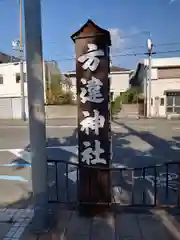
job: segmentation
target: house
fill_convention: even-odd
[[[110,90],[112,99],[115,99],[120,93],[124,92],[129,89],[129,81],[130,75],[132,71],[128,69],[115,66],[112,66],[110,69]],[[74,96],[74,100],[76,100],[76,73],[75,71],[71,71],[71,72],[64,73],[65,78],[71,83],[71,91],[73,92]]]
[[[4,63],[0,64],[0,119],[4,118],[8,118],[17,119],[21,117],[21,94],[20,73],[20,62],[7,62],[9,63]],[[28,112],[27,89],[27,82],[26,67],[26,63],[24,60],[24,90],[25,101],[26,115]],[[44,86],[46,85],[45,81],[47,72],[45,71],[46,67],[46,62],[44,62],[43,67],[43,74]],[[45,98],[45,102],[46,100],[46,93],[44,94]],[[44,91],[46,91],[46,87],[44,87]],[[53,68],[51,66],[51,72]]]
[[[151,80],[151,117],[168,117],[173,114],[180,114],[180,57],[174,57],[170,58],[156,58],[152,59]],[[146,107],[147,115],[149,115],[149,96],[148,65],[148,59],[144,59],[143,61],[139,62],[136,70],[130,78],[130,86],[140,86],[144,96],[145,97],[147,93],[147,103]]]

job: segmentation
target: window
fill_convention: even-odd
[[[164,98],[160,98],[160,106],[164,106]]]
[[[167,106],[172,106],[173,104],[173,96],[167,96]]]
[[[3,76],[4,75],[0,74],[0,84],[3,84]]]
[[[18,72],[16,75],[16,83],[20,83],[20,74]]]
[[[174,97],[175,101],[174,99],[175,102],[175,105],[178,106],[180,106],[180,96],[176,96]]]
[[[153,106],[153,98],[151,98],[151,106]]]
[[[110,97],[111,99],[109,100],[113,101],[114,99],[114,93],[112,92],[110,92]]]
[[[167,96],[167,104],[166,109],[167,113],[176,113],[180,114],[180,96],[178,95],[169,95],[171,96]]]
[[[20,77],[20,73],[16,73],[16,83],[20,83],[21,78]],[[24,82],[27,82],[26,73],[24,73]]]
[[[174,107],[174,112],[178,114],[180,114],[180,107]]]
[[[168,113],[172,113],[173,111],[173,107],[167,107],[166,109]]]

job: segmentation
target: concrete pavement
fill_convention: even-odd
[[[3,240],[16,240],[20,239],[20,238],[31,221],[33,216],[33,209],[30,207],[25,208],[27,209],[17,208],[11,208],[5,209],[7,208],[0,209],[0,239]]]
[[[166,162],[166,161],[179,160],[180,141],[179,134],[180,125],[178,121],[154,120],[130,120],[126,121],[120,121],[113,125],[112,131],[113,145],[113,163],[115,167],[139,167]],[[29,148],[29,140],[27,123],[8,121],[0,122],[0,206],[16,203],[15,207],[26,208],[29,203],[29,198],[32,190],[31,185],[31,160]],[[47,122],[47,155],[49,159],[58,160],[65,160],[71,162],[77,162],[77,141],[76,120],[59,119]],[[128,195],[130,197],[129,186],[126,184],[131,181],[130,173],[124,172],[121,177],[115,175],[115,191],[117,191],[117,202],[120,202],[119,195],[127,196],[123,201],[128,205]],[[148,201],[153,200],[153,187],[154,181],[151,176],[153,175],[153,171],[148,171],[146,180],[147,196]],[[143,195],[137,190],[142,186],[141,179],[142,173],[136,171],[135,176],[135,188],[137,195]],[[164,180],[164,176],[159,176],[158,197],[159,201],[161,196],[165,196]],[[73,173],[68,175],[69,179],[69,185],[72,192],[76,181],[74,171],[70,166],[69,172]],[[64,184],[65,176],[64,167],[59,165],[60,182]],[[174,189],[177,184],[177,175],[170,175],[170,184]],[[178,166],[174,166],[174,168],[170,169],[170,173],[176,174]],[[176,193],[168,187],[170,194],[174,194],[176,198]],[[65,185],[60,186],[61,193]],[[158,174],[165,172],[162,168]],[[49,179],[49,183],[53,183],[53,179]],[[23,198],[25,201],[18,201]],[[64,199],[63,194],[60,199]]]
[[[70,239],[87,240],[91,239],[94,240],[108,240],[110,239],[115,240],[119,239],[126,240],[157,240],[161,239],[166,240],[180,240],[180,220],[179,215],[173,215],[163,210],[154,210],[138,213],[133,212],[125,213],[126,212],[118,213],[108,213],[102,216],[97,216],[93,218],[86,218],[80,217],[76,211],[63,210],[61,207],[56,205],[54,218],[53,223],[53,228],[49,232],[39,235],[32,234],[32,227],[31,223],[33,216],[33,211],[31,207],[24,209],[1,209],[0,214],[5,214],[9,222],[4,222],[0,221],[0,239],[5,240],[60,240],[72,240]]]
[[[36,236],[31,233],[30,226],[21,237],[22,240],[52,240],[71,240],[75,239],[80,240],[118,240],[153,240],[151,239],[157,240],[161,239],[166,240],[180,240],[180,234],[179,230],[180,226],[178,218],[167,213],[163,211],[158,211],[150,212],[146,214],[127,213],[115,214],[108,214],[102,217],[87,218],[83,218],[78,216],[77,212],[73,211],[66,211],[62,210],[58,212],[58,219],[57,226],[53,228],[51,232],[44,234],[40,236]]]
[[[173,124],[165,120],[158,121],[148,120],[147,122],[139,120],[119,122],[118,124],[113,124],[112,140],[113,144],[113,167],[139,167],[162,163],[173,160],[178,162],[179,158],[180,143],[178,131],[174,131],[175,123]],[[26,197],[31,191],[31,158],[29,148],[29,143],[28,128],[20,125],[9,128],[9,126],[13,124],[11,122],[6,127],[2,124],[0,127],[0,189],[1,193],[0,203],[11,202],[16,201],[22,196]],[[68,162],[77,162],[77,133],[71,122],[66,121],[66,128],[62,127],[65,125],[56,126],[56,122],[50,125],[52,127],[47,128],[47,158],[53,160],[65,160]],[[146,180],[148,184],[154,183],[152,177],[153,171],[148,170],[146,173],[147,177]],[[74,179],[75,172],[70,171],[69,177],[71,182],[77,181]],[[142,173],[138,172],[135,172],[135,179],[138,180]],[[174,180],[170,175],[170,181],[176,182],[177,175],[174,175]],[[131,174],[123,172],[123,179],[124,178]],[[173,173],[177,166],[169,170]],[[165,169],[161,169],[161,172],[165,172]],[[61,169],[65,167],[61,165]],[[63,174],[64,177],[65,172]]]

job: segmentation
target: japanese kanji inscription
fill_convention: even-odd
[[[94,77],[93,76],[91,80],[81,79],[81,83],[86,87],[82,88],[81,89],[80,98],[82,103],[86,103],[87,101],[95,103],[99,103],[103,102],[104,99],[102,94],[101,91],[102,82]]]
[[[111,156],[110,129],[109,98],[109,56],[110,36],[109,32],[101,28],[89,19],[88,21],[79,31],[72,35],[72,38],[76,45],[76,67],[77,89],[78,115],[78,134],[79,156],[79,161],[80,173],[79,177],[80,181],[80,201],[84,202],[88,201],[92,202],[92,201],[96,202],[101,201],[110,202],[111,198],[109,182],[109,171],[108,171]],[[102,173],[99,168],[94,169],[86,167],[89,166],[103,167],[108,170]],[[103,175],[102,181],[98,181],[99,175]],[[93,189],[96,183],[97,190]],[[100,189],[104,189],[102,194]],[[91,191],[91,196],[87,194]]]
[[[82,63],[83,63],[82,67],[85,71],[86,70],[89,68],[93,73],[96,70],[100,62],[99,58],[100,56],[104,56],[104,52],[102,50],[98,50],[98,48],[96,44],[89,43],[88,45],[87,43],[88,49],[87,53],[84,54],[78,58],[78,61]]]

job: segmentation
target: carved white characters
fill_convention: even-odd
[[[81,80],[82,84],[86,85],[86,88],[81,88],[80,98],[82,103],[86,103],[86,101],[89,101],[95,103],[99,103],[103,102],[104,99],[102,94],[100,90],[101,90],[102,82],[98,79],[94,77],[93,76],[91,80],[87,80],[83,78]]]
[[[96,44],[90,44],[89,42],[88,47],[88,52],[85,54],[79,57],[78,60],[81,63],[85,63],[82,66],[83,69],[86,70],[89,68],[92,72],[96,70],[100,62],[99,58],[97,57],[104,56],[104,52],[102,50],[98,50],[98,49]]]
[[[83,142],[84,147],[85,145],[85,150],[81,153],[82,157],[82,162],[83,162],[89,165],[91,164],[95,164],[99,163],[106,164],[106,160],[100,157],[101,153],[104,153],[104,151],[100,146],[100,141],[96,140],[95,141],[95,147],[93,151],[93,149],[90,142]]]
[[[104,100],[103,93],[101,89],[104,86],[101,80],[93,76],[89,79],[81,78],[80,100],[82,104],[89,103],[101,104]],[[81,153],[81,161],[89,165],[91,164],[95,164],[99,163],[103,164],[107,164],[107,160],[102,157],[101,158],[101,154],[105,153],[105,150],[101,148],[101,144],[100,140],[94,140],[94,142],[88,140],[83,142],[83,149]],[[92,131],[97,136],[99,136],[99,129],[104,127],[105,121],[105,117],[99,113],[101,112],[96,108],[91,111],[95,114],[91,115],[92,113],[88,111],[82,111],[84,118],[80,123],[80,130],[89,136]],[[98,67],[100,63],[100,57],[105,55],[104,51],[98,48],[96,44],[89,43],[88,46],[88,51],[77,59],[82,64],[82,68],[85,70],[89,69],[93,73]]]
[[[89,129],[94,130],[95,134],[98,135],[99,135],[99,128],[103,128],[104,126],[105,120],[104,116],[100,115],[98,110],[94,109],[94,111],[93,109],[94,115],[95,116],[91,117],[89,112],[87,111],[83,111],[83,115],[85,116],[85,119],[81,121],[80,125],[82,126],[81,129],[81,131],[85,131],[86,134],[89,135]]]

